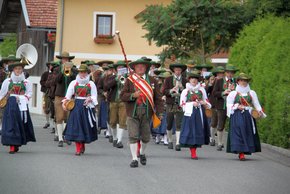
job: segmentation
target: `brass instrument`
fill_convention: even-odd
[[[26,44],[22,44],[17,50],[16,52],[16,56],[17,58],[21,58],[21,62],[26,64],[24,67],[24,69],[29,69],[33,68],[36,64],[37,63],[38,55],[36,48],[32,45],[27,43]],[[4,108],[6,106],[8,98],[9,98],[11,90],[0,100],[0,108]],[[11,76],[9,75],[8,75],[9,77]]]
[[[70,65],[64,64],[63,67],[63,74],[66,76],[70,76],[72,72],[72,66]]]
[[[21,62],[26,64],[28,65],[25,65],[24,69],[29,69],[33,68],[36,64],[38,59],[38,54],[36,49],[33,45],[26,43],[24,44],[23,44],[18,48],[16,52],[16,56],[17,58],[21,58]]]
[[[125,84],[126,78],[123,76],[121,76],[120,78],[120,82],[123,86]]]

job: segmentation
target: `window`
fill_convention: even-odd
[[[115,13],[113,12],[94,12],[94,37],[105,35],[106,36],[113,36],[115,33]]]
[[[97,35],[112,35],[112,15],[97,15]]]

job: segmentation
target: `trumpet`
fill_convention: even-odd
[[[123,86],[124,85],[126,78],[123,76],[121,76],[120,78],[120,82]]]
[[[64,65],[64,71],[63,72],[64,76],[70,76],[71,75],[72,67],[68,65]]]

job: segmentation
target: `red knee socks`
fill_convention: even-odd
[[[10,144],[10,149],[9,153],[13,154],[14,152],[15,154],[15,146],[11,145]]]
[[[81,143],[79,142],[75,142],[76,146],[76,155],[80,155],[81,153]]]
[[[196,152],[196,148],[190,148],[191,156],[192,159],[198,159]]]
[[[137,156],[140,156],[141,142],[139,141],[141,140],[137,141]]]
[[[239,160],[241,161],[245,161],[245,157],[244,153],[239,153]]]
[[[81,145],[80,150],[82,154],[85,152],[85,143],[80,143]]]

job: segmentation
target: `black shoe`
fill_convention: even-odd
[[[181,151],[181,147],[178,143],[175,147],[176,152],[177,151]]]
[[[174,143],[170,142],[168,144],[168,149],[173,149],[173,144]]]
[[[80,156],[81,154],[81,152],[76,152],[75,154],[76,156]]]
[[[63,141],[59,141],[58,146],[59,147],[63,147]]]
[[[147,160],[145,154],[143,155],[140,154],[140,162],[142,165],[146,165]]]
[[[48,123],[46,123],[43,128],[45,129],[49,127],[51,125]]]
[[[55,136],[54,139],[54,141],[58,141],[58,136]]]
[[[19,150],[19,146],[15,146],[15,152],[18,152]]]
[[[109,143],[113,143],[113,136],[109,136]]]
[[[65,140],[64,141],[67,145],[71,145],[72,144],[71,141]]]
[[[132,168],[134,168],[138,167],[138,161],[137,160],[133,160],[130,164],[131,169]]]
[[[211,146],[215,146],[215,140],[213,140],[208,144]]]
[[[55,128],[52,128],[51,132],[49,133],[54,134],[55,132]]]
[[[222,145],[218,145],[217,147],[217,151],[222,151],[223,148]]]
[[[224,145],[222,143],[221,147],[224,148]]]
[[[124,147],[122,143],[123,142],[118,142],[116,145],[117,148],[123,148]]]
[[[113,140],[113,147],[116,147],[117,145],[117,140]]]

